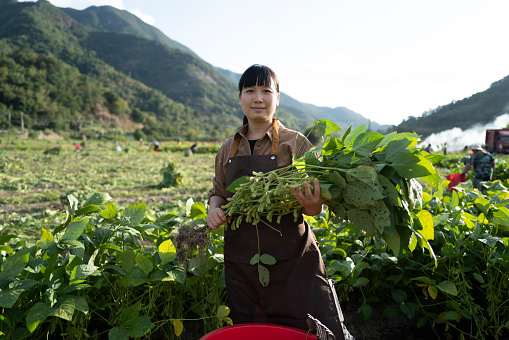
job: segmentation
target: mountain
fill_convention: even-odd
[[[106,6],[88,8],[82,11],[58,8],[45,1],[18,3],[14,0],[0,0],[0,111],[23,112],[27,128],[65,130],[90,121],[90,127],[130,131],[137,130],[144,134],[159,138],[219,139],[224,137],[241,124],[242,113],[239,105],[236,84],[240,75],[213,67],[186,47],[170,39],[157,29],[145,23],[131,13]],[[302,103],[282,93],[278,116],[288,127],[302,131],[316,119],[329,118],[343,127],[367,123],[363,117],[345,108],[328,109]],[[0,118],[0,127],[7,125],[3,114]]]
[[[85,25],[96,29],[102,31],[130,34],[156,41],[171,47],[176,48],[189,53],[195,53],[187,47],[173,40],[168,37],[158,29],[147,24],[137,17],[129,12],[123,10],[119,10],[110,6],[92,6],[82,10],[78,10],[70,8],[61,8],[61,10],[77,21]]]
[[[431,134],[457,127],[464,130],[478,124],[483,125],[493,121],[498,117],[509,112],[509,76],[504,78],[491,84],[488,89],[458,101],[454,101],[447,105],[441,106],[435,109],[425,113],[420,117],[410,117],[397,126],[391,129],[400,132],[414,132],[425,137]]]

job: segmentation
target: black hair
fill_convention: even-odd
[[[242,75],[239,81],[238,86],[239,92],[240,94],[245,87],[260,86],[269,86],[273,83],[276,90],[279,94],[279,81],[277,76],[273,70],[268,67],[263,65],[255,64],[248,68]]]

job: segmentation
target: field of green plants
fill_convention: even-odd
[[[207,209],[206,196],[211,185],[216,145],[199,145],[197,154],[189,155],[186,151],[191,143],[163,145],[160,152],[154,152],[134,141],[122,141],[122,151],[115,151],[118,142],[91,140],[85,149],[76,152],[70,141],[40,141],[15,139],[10,145],[2,134],[0,146],[0,339],[105,339],[151,338],[156,339],[196,339],[214,329],[230,324],[224,284],[223,261],[223,242],[221,232],[202,232]],[[442,180],[436,189],[423,182],[422,209],[428,212],[427,218],[412,217],[421,233],[428,231],[429,249],[420,240],[412,239],[408,250],[402,249],[396,256],[382,239],[371,237],[347,222],[335,223],[324,213],[308,220],[318,240],[329,276],[337,281],[336,288],[350,332],[359,339],[413,338],[420,339],[503,339],[509,337],[509,197],[507,157],[498,155],[494,179],[481,194],[467,181],[451,193],[447,187],[446,175],[460,172],[463,167],[461,160],[467,153],[451,154],[435,165]],[[198,251],[206,245],[206,252]]]

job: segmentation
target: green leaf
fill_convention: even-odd
[[[444,314],[444,319],[447,320],[457,320],[459,318],[460,314],[456,311],[449,311]]]
[[[259,261],[260,255],[257,253],[251,258],[250,263],[251,265],[255,265],[255,264],[259,263]]]
[[[400,195],[394,184],[386,177],[383,175],[379,174],[378,179],[383,189],[383,193],[387,200],[385,201],[387,202],[394,206],[400,206]]]
[[[117,260],[120,266],[127,272],[131,271],[135,266],[136,264],[136,256],[134,252],[130,250],[124,250],[117,258]]]
[[[57,307],[52,310],[48,315],[59,317],[63,319],[68,321],[72,321],[72,318],[74,313],[75,307],[75,303],[73,298],[68,298],[62,303]]]
[[[184,268],[180,267],[174,267],[171,271],[167,273],[169,279],[179,282],[180,284],[185,285],[186,275]]]
[[[349,146],[352,145],[355,140],[362,134],[366,132],[366,125],[362,125],[356,128],[352,131],[344,138],[343,143],[345,146]]]
[[[122,325],[127,326],[136,319],[136,318],[141,310],[141,304],[142,303],[138,302],[122,310],[121,314],[120,315],[119,320]]]
[[[85,207],[80,209],[75,212],[75,216],[78,217],[76,216],[86,215],[91,213],[96,212],[101,210],[99,206],[95,205],[89,205]]]
[[[0,289],[0,307],[7,308],[11,308],[16,302],[21,294],[22,293],[28,290],[40,282],[33,280],[20,280],[18,281],[13,281],[9,286],[9,291],[5,292]]]
[[[262,285],[262,286],[266,287],[269,283],[270,277],[269,270],[265,267],[260,264],[258,264],[258,266],[259,280]]]
[[[0,245],[0,251],[5,251],[5,252],[10,254],[14,254],[14,252],[10,246]]]
[[[478,282],[483,283],[485,282],[483,277],[481,277],[483,276],[477,273],[473,273],[474,278],[478,281]]]
[[[216,316],[218,319],[222,319],[227,316],[228,316],[230,312],[230,308],[228,306],[224,305],[220,305],[217,310],[216,315]]]
[[[182,322],[180,320],[176,319],[170,319],[174,327],[175,335],[178,337],[182,334],[183,330],[184,327]]]
[[[132,204],[126,208],[121,218],[120,225],[126,225],[132,227],[136,226],[144,219],[145,215],[146,205],[143,201],[139,203]]]
[[[53,243],[54,245],[54,240],[53,236],[49,231],[44,228],[41,228],[41,239],[39,243],[40,248],[45,250],[48,249]]]
[[[116,205],[112,203],[108,203],[101,205],[103,210],[98,213],[105,219],[110,219],[116,217],[118,212]]]
[[[413,178],[424,177],[436,173],[431,163],[422,156],[418,154],[414,153],[408,153],[402,155],[395,160],[391,165],[396,171],[399,175],[403,177],[408,179]]]
[[[205,205],[202,203],[194,203],[191,208],[191,210],[190,217],[193,219],[198,219],[205,218],[207,217],[207,213]]]
[[[70,295],[66,295],[61,298],[67,299],[68,298],[72,298],[74,301],[75,309],[84,313],[87,314],[89,310],[89,307],[87,302],[85,298],[80,296]]]
[[[338,125],[327,119],[322,119],[314,122],[315,125],[317,129],[320,136],[325,136],[334,132],[341,130],[341,129]]]
[[[411,205],[411,208],[416,209],[416,208],[421,209],[422,205],[422,187],[418,181],[414,179],[411,179],[407,181],[408,187],[408,197],[407,195],[408,200]]]
[[[78,200],[71,194],[70,193],[67,197],[69,202],[72,213],[74,216],[75,211],[77,210],[78,204]]]
[[[46,319],[46,318],[53,310],[49,304],[40,302],[34,305],[29,311],[26,317],[26,322],[27,328],[32,334],[38,325]]]
[[[249,176],[245,176],[241,177],[232,182],[226,189],[226,190],[230,192],[235,193],[237,188],[238,187],[242,184],[251,182],[250,181],[249,178]]]
[[[7,292],[2,292],[4,291],[0,290],[0,307],[5,308],[10,308],[14,305],[18,298],[24,290],[15,290],[11,289]]]
[[[357,312],[361,314],[365,320],[367,320],[371,318],[372,312],[373,311],[371,306],[367,303],[363,303],[359,308]]]
[[[62,240],[75,240],[79,237],[80,237],[83,232],[87,226],[89,222],[88,216],[83,218],[75,220],[68,225],[62,238]]]
[[[115,327],[111,329],[110,329],[108,333],[108,340],[128,340],[129,338],[129,331],[126,329],[119,327]]]
[[[107,193],[94,193],[91,197],[87,199],[83,206],[86,207],[90,205],[99,205],[103,204],[108,201],[111,200],[111,196]]]
[[[391,293],[393,298],[398,304],[402,304],[407,298],[407,293],[404,291],[400,289],[393,289]]]
[[[268,254],[262,254],[260,257],[260,262],[266,265],[274,265],[276,263],[276,259],[272,256]]]
[[[509,225],[509,210],[505,207],[498,207],[498,210],[493,212],[493,216],[492,223],[495,225],[508,227]]]
[[[423,229],[418,231],[423,237],[426,240],[433,240],[434,238],[434,231],[433,216],[426,210],[422,210],[417,213],[417,216]]]
[[[141,337],[150,331],[154,326],[154,325],[149,319],[144,316],[139,316],[133,320],[129,325],[129,335],[134,338],[138,338]]]
[[[480,197],[478,197],[475,201],[475,205],[486,215],[488,215],[488,211],[490,207],[490,201],[484,198]]]
[[[72,271],[70,276],[70,280],[69,284],[76,284],[81,283],[92,274],[99,268],[93,265],[84,264],[80,264],[80,265],[75,266]]]
[[[195,276],[200,277],[206,274],[210,268],[210,266],[216,263],[214,262],[208,258],[203,258],[201,259],[197,257],[193,257],[188,263],[188,271],[194,274]]]
[[[431,285],[429,286],[428,287],[428,291],[429,295],[433,298],[431,299],[436,299],[436,298],[438,294],[438,288],[435,286]]]
[[[398,256],[400,252],[401,244],[401,239],[398,232],[394,228],[394,234],[392,235],[387,234],[389,233],[385,233],[384,232],[383,237],[387,244],[389,248],[390,249],[391,249],[395,256]]]
[[[0,279],[5,278],[11,277],[15,277],[22,273],[27,265],[29,260],[29,255],[30,249],[23,249],[18,251],[13,255],[7,257],[2,264],[0,274]]]
[[[438,284],[437,285],[437,286],[441,291],[454,296],[457,296],[458,293],[457,288],[453,282],[451,281],[443,281]]]
[[[0,244],[4,244],[8,242],[12,239],[18,237],[15,235],[10,234],[6,235],[0,235]]]
[[[125,279],[128,284],[132,284],[133,286],[137,286],[142,284],[148,281],[148,278],[144,271],[140,268],[136,266],[124,276]]]
[[[31,334],[29,330],[23,327],[19,327],[15,329],[12,334],[12,339],[21,340],[25,339],[30,338],[32,334]],[[4,335],[1,333],[0,331],[0,335]]]
[[[376,229],[373,221],[369,211],[360,209],[349,209],[346,214],[349,221],[357,228],[366,232],[366,236],[370,237],[376,235]]]
[[[342,190],[346,189],[346,181],[344,177],[338,172],[340,171],[331,171],[328,176],[328,181],[331,183],[338,185]]]
[[[305,163],[307,166],[311,166],[315,165],[316,166],[320,166],[321,164],[317,157],[316,156],[314,152],[308,151],[305,155],[304,157]]]
[[[355,182],[351,183],[347,183],[346,189],[344,197],[346,202],[354,205],[357,207],[368,208],[375,205],[376,201],[384,198],[384,197],[380,190],[374,190],[368,185],[362,182]]]
[[[161,260],[161,265],[163,265],[174,260],[176,257],[176,249],[173,243],[170,239],[168,239],[160,244],[158,248],[159,256]]]
[[[147,257],[143,255],[139,254],[138,254],[136,258],[136,262],[137,266],[141,268],[144,272],[147,276],[148,275],[152,272],[153,268],[153,264],[151,260]]]
[[[353,287],[362,287],[368,284],[370,280],[368,278],[362,277],[360,277],[356,279],[352,286]]]
[[[390,230],[390,229],[392,225],[390,217],[390,212],[383,200],[380,200],[375,203],[375,205],[369,209],[369,213],[376,229],[379,235],[383,234],[385,229],[389,230],[389,233],[394,234],[395,232],[394,228]]]
[[[400,304],[400,308],[405,315],[411,320],[412,320],[415,314],[416,308],[417,310],[417,306],[415,303],[409,302],[407,303]]]
[[[374,132],[366,132],[359,135],[354,141],[352,148],[353,151],[358,154],[364,156],[369,156],[376,148],[380,142],[384,139],[384,135]]]

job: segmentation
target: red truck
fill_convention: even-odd
[[[509,154],[509,129],[494,129],[492,130],[486,130],[486,136],[485,147],[488,152],[495,153],[500,153]]]

